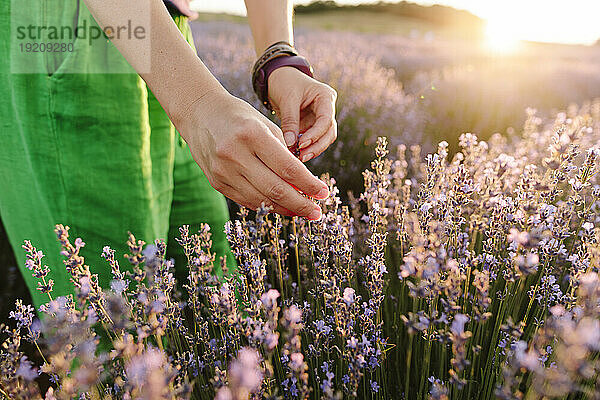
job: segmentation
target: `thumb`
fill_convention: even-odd
[[[283,133],[286,145],[291,148],[296,143],[299,131],[300,107],[300,101],[292,98],[288,98],[280,106],[280,113],[279,117],[281,121],[281,129]]]

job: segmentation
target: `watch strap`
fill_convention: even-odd
[[[270,110],[272,109],[268,99],[268,80],[270,75],[276,70],[283,67],[292,67],[297,69],[307,75],[313,78],[313,70],[308,61],[304,57],[296,55],[283,55],[273,58],[272,58],[256,71],[253,77],[253,88],[262,103]]]
[[[256,62],[253,67],[252,76],[254,77],[257,71],[265,66],[269,62],[273,59],[283,56],[294,56],[298,55],[296,49],[286,42],[282,41],[270,45]]]

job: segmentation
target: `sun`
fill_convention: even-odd
[[[511,33],[511,25],[504,19],[489,18],[486,22],[485,42],[488,49],[495,53],[506,54],[513,53],[518,50],[520,43],[519,38],[513,33]]]

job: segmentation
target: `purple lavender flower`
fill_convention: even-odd
[[[469,317],[463,314],[457,314],[454,318],[452,322],[451,328],[450,328],[453,333],[457,335],[464,333],[464,325],[469,321]]]
[[[20,361],[18,368],[16,371],[16,375],[22,378],[27,381],[32,381],[38,377],[39,375],[37,368],[34,367],[32,363],[28,360],[26,356],[23,356]]]

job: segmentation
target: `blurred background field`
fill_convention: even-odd
[[[527,116],[526,110],[533,107],[540,116],[549,116],[573,103],[583,103],[600,95],[600,46],[517,41],[510,36],[511,25],[490,28],[485,21],[468,12],[438,5],[426,6],[402,2],[393,4],[384,3],[353,6],[339,6],[333,2],[319,2],[306,6],[297,6],[295,20],[297,48],[313,62],[316,75],[339,91],[338,116],[340,138],[334,147],[311,164],[316,173],[329,172],[336,177],[342,189],[360,190],[360,172],[367,167],[375,137],[380,134],[390,137],[392,144],[420,144],[426,151],[439,141],[446,140],[452,153],[457,147],[457,139],[462,132],[473,132],[484,140],[494,133],[520,129]],[[249,30],[244,17],[223,14],[203,13],[193,24],[198,53],[229,90],[257,105],[249,84],[249,73],[254,57]],[[544,24],[536,16],[532,16],[531,24]]]

